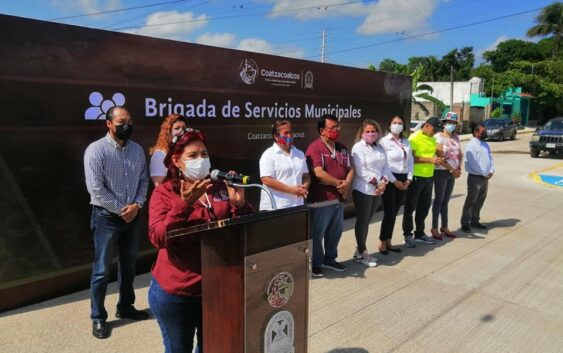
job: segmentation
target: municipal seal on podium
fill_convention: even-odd
[[[275,308],[279,308],[283,306],[288,302],[292,295],[294,290],[294,280],[292,276],[289,272],[280,272],[273,277],[269,283],[266,292],[268,301],[271,306]]]
[[[264,336],[264,353],[294,353],[295,349],[293,345],[294,341],[294,319],[292,315],[289,311],[280,311],[273,316],[268,322]]]

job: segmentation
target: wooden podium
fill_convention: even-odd
[[[187,235],[196,232],[201,232],[201,244],[203,299],[203,338],[204,351],[208,353],[307,353],[309,284],[310,272],[309,262],[312,249],[309,242],[309,212],[306,206],[285,209],[265,212],[230,220],[225,220],[170,232],[169,236]]]

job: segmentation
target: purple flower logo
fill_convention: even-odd
[[[89,95],[89,101],[91,105],[86,111],[84,116],[85,120],[105,120],[107,111],[112,107],[119,106],[123,106],[125,103],[125,96],[121,93],[118,92],[114,94],[111,99],[104,99],[103,95],[99,92],[95,91]]]

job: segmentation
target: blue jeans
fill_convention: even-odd
[[[343,207],[342,202],[334,205],[311,209],[311,234],[313,241],[313,267],[320,267],[325,260],[335,260],[338,255],[337,250],[338,244],[342,234],[343,228]]]
[[[152,279],[148,294],[149,305],[152,312],[155,316],[160,327],[161,332],[165,349],[165,353],[192,353],[193,345],[194,334],[197,328],[197,348],[196,352],[203,353],[202,324],[202,301],[201,297],[184,297],[168,294],[162,289],[154,278]]]
[[[117,306],[119,310],[126,310],[134,304],[135,298],[133,283],[136,272],[135,265],[139,241],[139,224],[138,215],[132,222],[127,223],[117,215],[99,207],[94,206],[92,213],[90,225],[94,240],[95,250],[91,281],[91,319],[105,321],[108,316],[104,304],[110,273],[112,261],[117,252],[119,256],[118,266],[119,298]]]

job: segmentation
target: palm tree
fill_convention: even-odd
[[[554,38],[553,43],[553,57],[558,56],[561,38],[563,34],[563,3],[557,2],[542,9],[541,13],[536,18],[537,25],[534,26],[527,31],[527,37],[546,36],[552,34]]]
[[[428,117],[429,112],[422,102],[416,100],[416,98],[419,98],[427,100],[433,103],[441,110],[445,108],[446,106],[442,101],[432,96],[433,89],[430,85],[418,83],[423,72],[424,66],[420,65],[411,73],[412,81],[412,103],[418,106]]]

